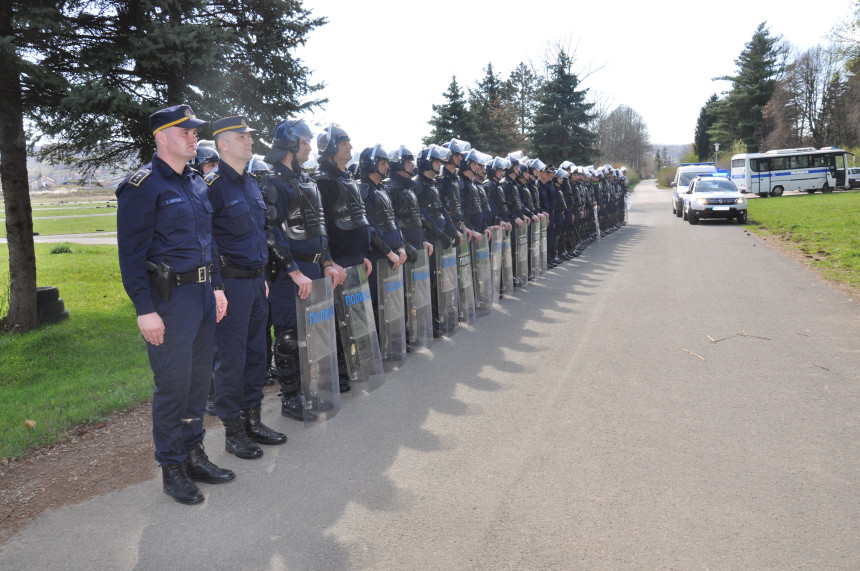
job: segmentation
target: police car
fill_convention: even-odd
[[[735,219],[739,223],[747,223],[747,201],[743,194],[738,190],[734,182],[728,177],[728,173],[718,172],[711,175],[701,175],[694,178],[690,183],[689,188],[684,195],[683,210],[683,217],[691,224],[697,224],[700,218],[723,218],[729,220]]]
[[[701,163],[681,163],[676,171],[675,178],[671,185],[673,189],[672,208],[672,212],[679,217],[682,216],[684,196],[689,187],[690,182],[698,175],[705,175],[713,173],[717,170],[714,162],[705,162]]]

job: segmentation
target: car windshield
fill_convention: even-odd
[[[701,181],[696,185],[695,190],[697,192],[736,192],[737,190],[735,186],[732,182],[725,180]]]
[[[681,173],[680,178],[679,185],[684,186],[689,186],[690,182],[697,176],[698,176],[704,173],[698,173],[690,172],[688,173]]]

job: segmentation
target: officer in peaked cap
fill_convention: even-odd
[[[212,211],[204,181],[187,163],[196,156],[196,129],[207,123],[195,117],[189,105],[177,105],[157,111],[150,116],[150,126],[155,139],[156,153],[151,162],[139,169],[118,186],[117,234],[119,262],[124,288],[134,304],[139,328],[146,342],[155,385],[152,406],[155,459],[162,467],[164,491],[180,503],[193,504],[203,501],[204,497],[194,482],[221,483],[234,479],[235,474],[210,462],[203,448],[204,431],[203,420],[205,403],[210,384],[216,323],[226,314],[227,301],[222,291],[213,291],[213,285],[221,285],[212,235]]]
[[[225,448],[228,452],[244,459],[260,458],[264,452],[257,444],[276,445],[286,443],[286,436],[267,427],[261,420],[261,404],[263,396],[263,383],[267,370],[267,350],[266,339],[268,315],[267,287],[264,270],[268,261],[268,249],[265,230],[266,206],[256,178],[248,172],[247,166],[252,158],[253,136],[257,131],[249,126],[245,116],[232,116],[212,122],[213,137],[221,158],[217,167],[204,178],[214,212],[212,224],[225,295],[230,303],[230,310],[216,328],[216,348],[214,370],[216,412],[226,428]]]

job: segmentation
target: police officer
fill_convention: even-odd
[[[253,134],[258,131],[248,126],[247,117],[235,116],[217,120],[212,125],[215,142],[221,157],[217,167],[203,178],[209,189],[209,199],[214,210],[213,229],[225,294],[230,304],[230,310],[216,327],[216,350],[214,370],[216,412],[224,424],[226,433],[225,449],[240,458],[251,459],[262,457],[263,451],[257,444],[275,445],[286,443],[286,436],[267,427],[261,422],[261,404],[267,365],[266,333],[269,309],[264,271],[268,260],[268,250],[264,228],[266,207],[256,179],[245,169],[252,157]]]
[[[450,156],[443,166],[440,177],[438,177],[437,186],[443,203],[456,229],[466,236],[468,241],[481,238],[481,234],[473,230],[469,225],[462,207],[460,182],[458,174],[458,170],[462,162],[463,155],[471,149],[470,143],[455,138],[442,145],[450,151]]]
[[[221,286],[219,270],[213,265],[212,210],[202,178],[186,164],[196,155],[196,129],[207,123],[196,118],[189,105],[178,105],[155,111],[149,119],[156,146],[156,153],[152,160],[121,183],[118,188],[117,234],[119,262],[124,288],[134,304],[139,328],[146,342],[155,385],[152,406],[155,459],[162,466],[163,490],[180,503],[195,504],[203,501],[204,497],[194,482],[221,483],[235,479],[235,473],[215,466],[208,458],[203,447],[204,434],[203,421],[205,401],[210,385],[216,322],[222,319],[227,309],[227,301],[222,291],[213,291],[213,282]]]
[[[311,149],[312,131],[303,119],[290,119],[282,122],[276,127],[270,151],[264,157],[265,162],[272,164],[272,172],[266,179],[262,188],[267,203],[266,222],[266,238],[269,249],[270,281],[269,298],[272,322],[276,338],[275,347],[275,362],[281,387],[282,415],[301,422],[311,415],[305,412],[300,391],[300,367],[296,295],[305,300],[311,294],[312,280],[331,275],[334,287],[343,281],[343,272],[333,264],[328,249],[328,242],[321,196],[315,182],[302,171],[301,164],[307,161]]]
[[[216,167],[220,158],[218,153],[214,147],[210,145],[210,141],[200,141],[197,146],[196,156],[189,162],[189,166],[203,177]]]
[[[319,166],[313,177],[318,186],[322,199],[329,241],[329,247],[332,260],[342,269],[357,265],[363,265],[368,276],[372,274],[372,265],[368,257],[371,249],[370,240],[371,233],[364,203],[356,182],[346,168],[352,157],[352,147],[349,136],[345,130],[337,124],[331,123],[317,136],[317,146],[319,154]],[[341,393],[351,389],[339,328],[337,334],[338,363]]]

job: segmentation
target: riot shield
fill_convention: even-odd
[[[476,319],[476,303],[473,279],[472,260],[469,244],[464,238],[460,243],[457,249],[458,267],[457,266],[458,280],[459,321],[468,324],[474,323]]]
[[[377,334],[367,276],[363,264],[345,268],[346,280],[335,290],[335,302],[337,323],[348,375],[354,391],[360,393],[372,391],[383,384],[384,379],[379,342]]]
[[[516,258],[514,261],[515,274],[520,288],[524,288],[528,282],[528,229],[524,224],[521,228],[513,227],[516,233],[517,247]]]
[[[503,246],[502,261],[501,284],[500,293],[509,295],[513,293],[513,262],[511,248],[511,237],[510,233],[503,233]]]
[[[599,207],[596,205],[594,205],[594,216],[596,231],[596,236],[598,241],[602,241],[600,226],[599,213]]]
[[[310,295],[304,300],[296,296],[296,304],[299,340],[300,377],[305,423],[328,419],[336,415],[340,407],[340,397],[336,345],[334,300],[330,276],[323,279],[313,280]]]
[[[459,307],[457,264],[457,253],[452,246],[445,249],[439,248],[435,249],[436,259],[436,288],[438,307],[437,319],[441,333],[449,335],[455,333],[459,320]]]
[[[530,227],[529,246],[529,250],[531,273],[531,277],[536,280],[540,273],[540,240],[541,232],[539,223],[534,223]]]
[[[489,246],[487,239],[482,239],[480,245],[475,242],[471,243],[473,264],[474,286],[476,301],[476,316],[482,316],[488,314],[492,311],[493,297],[493,285]]]
[[[422,248],[416,252],[416,261],[405,263],[407,316],[406,321],[409,347],[413,350],[422,347],[429,347],[432,342],[432,317],[430,267],[426,250]]]
[[[502,277],[503,247],[503,240],[502,236],[503,232],[500,228],[492,231],[491,244],[490,242],[491,252],[492,288],[493,303],[498,304],[500,295]]]
[[[541,233],[541,275],[548,273],[548,252],[547,245],[548,223],[548,219],[544,218],[540,221]]]
[[[406,350],[406,340],[404,282],[404,275],[402,266],[394,270],[387,259],[383,258],[377,261],[377,286],[379,343],[384,365],[398,366],[405,358]]]

